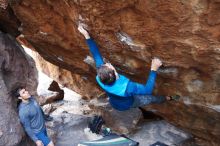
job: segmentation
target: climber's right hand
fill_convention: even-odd
[[[151,70],[156,71],[157,71],[162,64],[162,61],[160,59],[156,58],[154,58],[153,60],[152,58],[151,69]]]
[[[83,36],[87,39],[91,38],[90,37],[89,32],[88,34],[87,29],[86,31],[80,23],[78,26],[79,33],[80,32],[82,35],[83,33]]]

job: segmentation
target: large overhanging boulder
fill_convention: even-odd
[[[88,83],[92,85],[95,83],[95,71],[94,66],[84,40],[77,30],[77,24],[80,22],[86,26],[92,36],[97,42],[103,56],[115,66],[119,72],[137,81],[143,82],[146,80],[151,58],[155,56],[161,58],[164,64],[159,73],[155,93],[166,95],[178,94],[182,96],[181,104],[174,104],[171,109],[160,112],[166,118],[177,124],[179,124],[175,113],[173,107],[185,115],[191,121],[198,119],[205,124],[200,124],[199,131],[195,131],[198,125],[192,124],[190,129],[187,122],[181,122],[180,126],[193,131],[193,133],[205,139],[212,140],[219,137],[219,127],[214,125],[212,130],[208,125],[210,124],[205,117],[211,112],[214,124],[218,123],[219,119],[219,112],[218,107],[220,103],[220,34],[220,0],[196,0],[180,1],[174,0],[170,1],[164,0],[119,0],[115,1],[109,0],[77,0],[73,1],[59,0],[49,0],[45,1],[33,0],[10,0],[10,6],[21,23],[19,30],[23,38],[29,42],[44,59],[64,69],[77,76],[73,82],[71,81],[72,86],[80,86],[79,90],[84,91],[84,86],[73,84],[83,79],[83,83]],[[65,80],[65,74],[60,74],[58,79]],[[164,107],[157,107],[158,111],[162,111]],[[89,96],[88,91],[85,90],[85,95]],[[187,109],[192,110],[192,112],[187,112]],[[200,112],[204,114],[194,114]],[[189,114],[194,112],[193,116]],[[66,81],[66,86],[69,86]]]

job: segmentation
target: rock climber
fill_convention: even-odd
[[[162,103],[168,100],[173,100],[171,99],[179,98],[179,96],[153,96],[152,94],[154,87],[157,74],[157,71],[162,64],[161,60],[157,58],[152,59],[151,65],[151,69],[146,84],[142,84],[135,82],[132,81],[123,75],[117,73],[115,68],[109,63],[105,63],[94,40],[92,39],[86,29],[80,24],[79,23],[78,29],[81,34],[85,37],[87,44],[94,59],[96,64],[97,72],[96,80],[100,87],[105,91],[109,98],[109,101],[112,107],[117,110],[122,111],[127,110],[131,108],[134,108],[144,106],[153,103]]]

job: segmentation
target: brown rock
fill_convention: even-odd
[[[38,101],[40,105],[43,105],[51,103],[57,101],[62,100],[64,97],[64,93],[62,89],[62,92],[48,92],[47,94],[43,94],[38,97]]]
[[[61,92],[55,93],[55,95],[50,97],[51,98],[47,98],[47,102],[45,103],[51,103],[55,101],[62,100],[64,97],[64,92],[62,89]]]
[[[53,91],[59,92],[63,89],[60,89],[59,85],[56,81],[52,81],[52,82],[49,87],[48,90]]]
[[[19,29],[27,41],[31,43],[39,54],[48,61],[60,67],[53,72],[50,72],[56,81],[90,98],[100,92],[97,87],[94,87],[95,79],[95,70],[87,56],[90,55],[83,38],[77,30],[77,25],[79,21],[87,25],[90,33],[97,42],[101,52],[119,71],[137,81],[145,81],[150,64],[150,59],[155,56],[159,57],[163,60],[164,66],[159,72],[159,77],[157,81],[156,92],[165,95],[179,94],[187,97],[190,102],[199,106],[199,111],[202,110],[204,114],[197,117],[190,116],[185,109],[178,105],[189,119],[193,121],[203,116],[210,110],[209,105],[214,106],[220,104],[219,92],[220,88],[220,66],[219,61],[220,49],[220,27],[219,20],[220,0],[192,0],[184,1],[170,0],[166,1],[162,0],[152,1],[141,0],[137,1],[132,0],[104,1],[100,0],[68,1],[63,2],[58,0],[50,1],[26,0],[19,1],[13,1],[10,5],[18,18],[22,25]],[[193,131],[198,136],[209,140],[219,136],[205,128],[200,127],[201,131]],[[213,112],[214,121],[219,121],[219,112]],[[164,113],[166,117],[178,116],[174,114]],[[201,118],[202,121],[208,124],[208,122],[205,118]],[[193,113],[197,112],[196,108],[192,107]],[[182,127],[188,127],[186,122]],[[54,66],[49,69],[53,70]],[[64,68],[65,70],[59,68]]]
[[[49,82],[51,81],[47,81],[42,83],[40,83],[45,85],[39,85],[43,87],[37,90],[41,90],[37,92],[39,96],[38,98],[38,102],[41,104],[39,105],[44,105],[50,103],[61,100],[63,100],[64,96],[64,92],[59,86],[57,82],[53,81]]]
[[[172,101],[165,104],[157,105],[146,106],[145,109],[148,110],[154,110],[156,114],[160,115],[166,119],[166,120],[175,125],[182,128],[187,131],[192,133],[192,134],[200,137],[201,138],[208,140],[209,145],[211,145],[215,146],[215,145],[220,143],[219,137],[220,135],[220,116],[219,112],[211,108],[213,107],[207,107],[190,103],[188,104],[184,104],[181,102],[174,102]]]
[[[50,96],[52,97],[48,98],[46,103],[51,103],[55,101],[62,100],[63,100],[64,96],[64,91],[61,89],[60,88],[57,82],[53,81],[50,85],[50,88],[49,86],[48,90],[56,92],[55,96]]]
[[[29,56],[25,55],[23,48],[16,42],[15,38],[0,32],[0,87],[0,109],[1,113],[0,116],[0,127],[1,131],[0,142],[0,146],[14,146],[20,143],[22,139],[26,139],[23,129],[19,121],[16,104],[16,99],[10,94],[16,87],[20,86],[24,86],[33,94],[37,93],[35,92],[37,85],[37,75],[33,60]],[[30,142],[26,145],[33,145]]]
[[[12,9],[8,4],[8,0],[0,0],[0,29],[2,32],[9,33],[14,36],[17,36],[21,33],[18,30],[19,25],[20,27],[20,23],[19,21],[14,14],[13,10]]]
[[[118,111],[110,107],[107,107],[103,110],[102,110],[101,114],[105,121],[107,126],[110,127],[111,127],[111,129],[119,133],[120,134],[126,134],[130,133],[135,130],[136,130],[138,122],[139,122],[142,117],[142,113],[141,112],[138,108],[134,108],[126,111]]]
[[[137,129],[137,125],[140,120],[143,119],[142,112],[137,108],[133,108],[129,110],[125,111],[118,111],[112,108],[104,96],[102,97],[97,98],[99,99],[94,99],[90,101],[89,107],[93,110],[94,114],[99,115],[101,115],[103,118],[107,127],[109,127],[114,131],[120,134],[127,134]]]

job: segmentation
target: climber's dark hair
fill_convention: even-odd
[[[97,69],[97,73],[99,78],[100,78],[100,81],[104,84],[109,84],[107,85],[114,83],[116,79],[116,76],[114,70],[104,65],[103,65]]]
[[[22,100],[17,98],[20,97],[20,92],[23,88],[24,90],[24,87],[20,86],[11,91],[11,96],[15,98],[17,99],[15,99],[17,103],[16,104],[17,108],[19,106],[22,101],[20,101]]]
[[[17,98],[20,97],[20,92],[23,88],[24,90],[24,87],[17,87],[13,92],[13,96]]]

